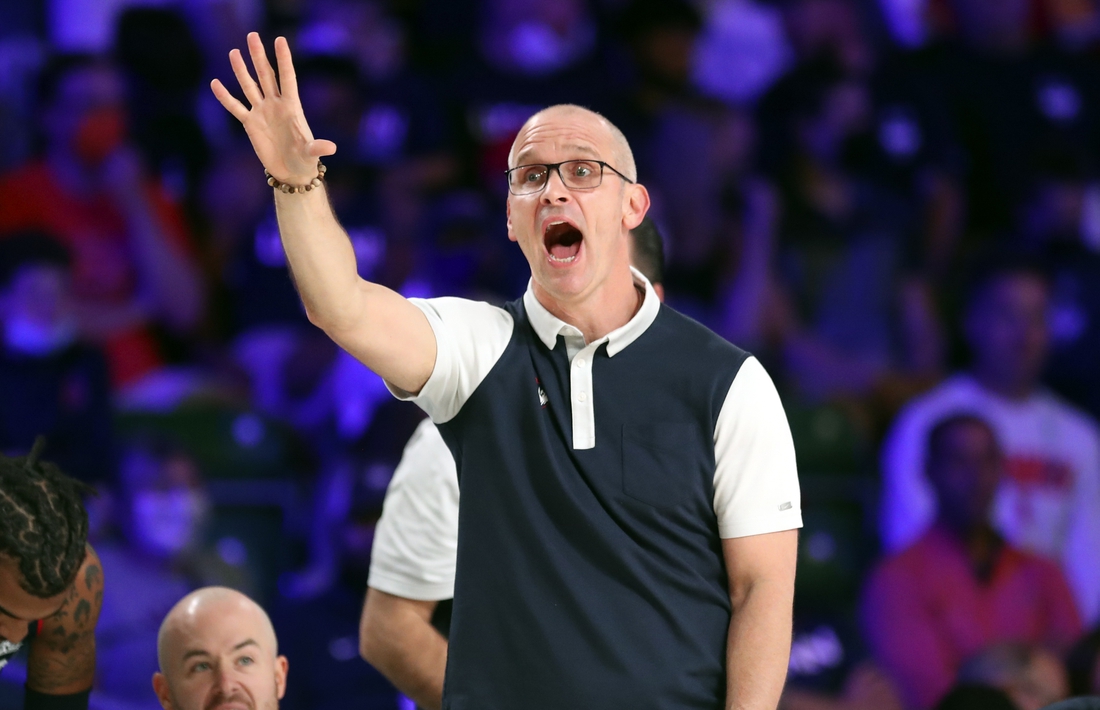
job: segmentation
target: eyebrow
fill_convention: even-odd
[[[199,649],[193,649],[184,653],[182,661],[186,661],[194,657],[213,655],[207,651]],[[248,646],[259,646],[258,642],[250,638],[234,646],[231,650],[233,651],[237,651]]]
[[[597,159],[601,156],[596,149],[590,146],[577,144],[571,144],[563,147],[564,151],[580,152],[585,153]],[[532,149],[528,148],[521,151],[516,155],[517,167],[531,163],[523,163],[524,156],[530,153]]]

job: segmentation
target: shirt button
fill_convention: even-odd
[[[581,392],[578,396],[578,401],[582,403],[586,402],[587,400],[587,394],[583,392]]]
[[[585,362],[582,358],[579,358],[575,359],[574,363],[576,367],[580,368],[584,367]]]

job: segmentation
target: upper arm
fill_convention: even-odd
[[[359,317],[351,320],[345,328],[326,327],[326,333],[341,347],[396,388],[409,393],[418,393],[432,374],[437,358],[437,344],[433,329],[424,313],[405,297],[389,288],[360,279],[357,291]]]
[[[786,416],[773,383],[758,361],[751,357],[745,361],[730,387],[717,421],[714,437],[716,467],[714,481],[714,506],[721,538],[733,538],[794,529],[802,526],[799,487],[793,442]]]
[[[405,387],[378,371],[391,386],[391,391],[400,398],[413,401],[426,411],[434,422],[443,423],[454,417],[484,379],[502,355],[512,337],[514,322],[508,311],[485,303],[457,298],[444,297],[431,299],[415,299],[404,302],[417,311],[416,319],[409,315],[409,320],[428,326],[425,337],[431,340],[433,356],[428,369],[429,375],[412,389]],[[396,353],[400,357],[419,357],[419,353],[402,352]]]
[[[797,556],[798,531],[793,529],[751,536],[722,539],[722,548],[728,576],[731,599],[735,608],[756,585],[767,585],[770,589],[770,595],[778,602],[782,601],[786,605],[792,604]]]
[[[362,657],[372,663],[391,656],[410,640],[416,638],[418,632],[431,627],[431,619],[438,602],[415,600],[387,593],[369,586],[360,621],[360,650]]]
[[[30,643],[27,686],[43,694],[62,695],[84,691],[93,685],[95,670],[95,628],[101,611],[104,584],[101,564],[93,549],[88,545],[86,559],[78,572],[67,600],[58,612],[43,621],[41,631]]]

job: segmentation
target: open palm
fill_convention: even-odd
[[[248,34],[247,45],[258,78],[252,79],[239,49],[232,50],[229,55],[232,68],[251,109],[232,96],[220,80],[214,79],[211,84],[214,95],[225,108],[242,123],[257,155],[269,173],[282,182],[297,185],[305,184],[317,176],[317,158],[335,153],[336,145],[329,140],[315,140],[305,118],[299,97],[291,55],[287,41],[282,37],[275,39],[274,47],[279,73],[278,81],[266,55],[258,32]]]

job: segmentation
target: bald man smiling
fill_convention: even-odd
[[[164,710],[275,710],[285,692],[288,663],[285,657],[279,655],[274,629],[265,611],[247,596],[229,588],[209,587],[191,593],[176,604],[163,621],[158,637],[158,658],[160,671],[153,676],[153,687]]]

